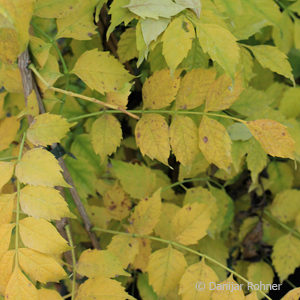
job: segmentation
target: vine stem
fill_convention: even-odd
[[[80,94],[69,91],[51,86],[42,76],[36,69],[34,65],[30,63],[29,67],[33,72],[41,81],[47,88],[56,92],[75,97],[91,102],[101,105],[108,108],[114,109],[119,111],[119,113],[123,113],[128,115],[133,118],[138,119],[139,119],[139,117],[128,111],[116,105],[107,103],[97,99]]]
[[[15,266],[16,268],[19,264],[18,256],[19,240],[19,229],[20,209],[20,196],[21,184],[18,178],[17,178],[16,182],[17,186],[17,195],[16,212],[16,216],[15,235]],[[19,163],[21,160],[24,147],[25,140],[26,138],[26,131],[23,135],[20,146],[17,163]]]
[[[235,276],[246,283],[247,283],[248,286],[253,284],[244,277],[238,273],[219,262],[211,257],[205,254],[199,252],[183,245],[179,243],[161,238],[148,235],[144,235],[135,233],[131,233],[123,232],[95,227],[91,230],[94,231],[98,231],[118,235],[116,234],[122,235],[129,236],[133,238],[142,238],[160,242],[166,244],[170,245],[175,247],[186,251],[192,253],[205,259],[224,269],[228,272]],[[272,300],[269,296],[259,289],[258,292],[269,300]]]
[[[76,258],[74,245],[70,228],[70,226],[68,223],[65,227],[66,232],[68,239],[69,242],[71,247],[72,261],[72,270],[73,268],[72,283],[71,300],[73,300],[75,299],[76,287],[76,270],[77,272],[76,265]]]
[[[156,113],[174,115],[198,115],[213,116],[222,118],[229,119],[245,124],[246,124],[246,121],[228,115],[224,115],[215,113],[203,112],[192,111],[180,110],[172,111],[174,110],[126,110],[127,113],[136,114],[149,114]],[[87,114],[82,115],[68,119],[69,122],[73,122],[82,119],[100,115],[104,113],[119,114],[124,112],[122,111],[114,110],[111,110],[107,111],[99,111]]]
[[[0,161],[8,161],[13,160],[19,158],[16,156],[10,156],[6,157],[2,157],[1,156]]]

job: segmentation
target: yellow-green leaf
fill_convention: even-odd
[[[182,300],[203,299],[209,299],[212,292],[212,287],[214,287],[214,283],[219,281],[218,277],[214,271],[210,267],[206,265],[204,259],[202,259],[201,262],[191,265],[186,269],[180,281],[179,294],[182,295]]]
[[[132,226],[133,232],[140,234],[150,234],[153,230],[159,219],[161,212],[161,191],[160,189],[154,193],[152,197],[142,199],[135,207],[134,211],[129,218],[129,222]]]
[[[129,236],[119,235],[115,235],[110,243],[107,247],[107,250],[114,254],[119,260],[121,263],[123,268],[127,268],[129,264],[133,263],[135,258],[139,251],[139,246],[138,239],[135,239]]]
[[[48,254],[59,254],[66,251],[70,249],[65,239],[63,239],[54,226],[49,222],[43,219],[36,219],[32,217],[28,217],[21,220],[20,223],[20,235],[24,245],[35,250]]]
[[[16,136],[17,132],[19,128],[20,124],[19,119],[18,121],[16,117],[8,117],[1,121],[0,122],[0,137],[1,135],[0,144],[0,151],[1,151],[9,147],[14,140]],[[0,72],[1,74],[1,70]]]
[[[62,170],[54,156],[48,151],[41,148],[36,148],[28,151],[24,154],[21,160],[16,167],[16,175],[20,181],[26,184],[47,186],[52,187],[57,186],[61,186],[70,187],[63,178],[61,172]]]
[[[62,18],[57,19],[57,26],[58,30],[57,34],[56,39],[64,37],[65,38],[71,38],[79,40],[89,40],[96,32],[96,25],[94,24],[93,15],[96,5],[98,1],[96,0],[87,0],[85,1],[79,1],[74,5],[70,5],[74,7],[73,8],[70,13],[66,16]]]
[[[115,277],[118,275],[129,276],[129,274],[124,271],[121,263],[117,256],[116,256],[111,252],[107,250],[95,250],[97,249],[91,250],[89,249],[82,252],[79,259],[78,264],[77,270],[79,274],[89,277],[95,277],[99,276],[110,277]]]
[[[176,239],[180,243],[187,245],[196,244],[199,239],[203,238],[207,234],[207,230],[211,222],[211,213],[209,208],[207,204],[201,203],[191,203],[193,204],[188,204],[183,207],[177,212],[172,221],[172,225]]]
[[[15,299],[22,300],[38,300],[38,294],[37,290],[33,284],[29,281],[19,268],[18,265],[14,270],[10,278],[5,291],[5,298],[15,300]]]
[[[176,107],[180,109],[192,109],[197,107],[203,104],[207,96],[207,94],[211,85],[214,81],[216,75],[216,71],[212,68],[208,69],[202,69],[198,68],[192,70],[185,75],[181,81],[180,87],[176,99]]]
[[[124,63],[134,58],[138,57],[138,52],[136,46],[136,31],[134,27],[133,27],[126,29],[124,33],[121,34],[120,39],[118,43],[118,52],[119,58],[122,63]]]
[[[292,68],[287,58],[287,56],[276,47],[268,45],[258,45],[256,46],[247,46],[253,53],[256,58],[258,61],[262,66],[262,67],[270,69],[272,71],[284,76],[285,77],[289,79],[293,82],[294,82],[294,78],[292,72]]]
[[[50,50],[52,46],[51,43],[47,43],[43,40],[39,38],[34,36],[30,36],[30,49],[32,54],[37,61],[41,68],[43,68],[48,58]]]
[[[35,145],[45,146],[60,142],[60,141],[67,133],[72,125],[64,118],[59,115],[49,114],[50,113],[45,113],[35,117],[28,130],[27,131],[27,137],[29,141]]]
[[[64,217],[75,217],[69,210],[66,202],[62,196],[59,191],[53,188],[40,186],[33,186],[27,185],[21,190],[20,195],[20,204],[23,211],[27,214],[36,218],[42,218],[48,220],[58,220]]]
[[[1,162],[0,160],[0,192],[2,188],[9,180],[10,180],[13,174],[14,168],[14,163],[10,162]]]
[[[207,96],[205,110],[208,111],[217,111],[224,110],[230,107],[238,98],[241,93],[242,93],[243,89],[242,77],[237,74],[233,83],[231,79],[227,74],[224,74],[218,78],[209,88]]]
[[[56,290],[53,290],[42,288],[38,290],[38,295],[39,299],[48,300],[63,300],[63,299],[60,295]]]
[[[144,108],[159,109],[170,105],[173,100],[174,100],[178,90],[179,89],[180,79],[176,74],[171,75],[169,69],[162,69],[164,70],[156,71],[151,77],[147,78],[143,86],[142,92],[143,94],[143,102]]]
[[[6,64],[0,64],[0,84],[4,86],[7,92],[14,93],[23,93],[23,89],[21,75],[17,65],[15,64],[8,65]]]
[[[204,51],[208,53],[212,59],[216,61],[230,76],[233,80],[239,61],[240,54],[239,52],[239,48],[236,42],[236,38],[232,35],[230,31],[216,24],[202,24],[198,23],[196,29],[197,27],[197,34],[200,44]]]
[[[0,197],[0,225],[10,223],[12,218],[14,206],[15,202],[16,194],[1,194]]]
[[[224,126],[220,123],[213,119],[204,116],[200,124],[199,131],[199,147],[207,161],[214,164],[218,167],[225,170],[229,167],[232,161],[231,154],[231,140]]]
[[[0,248],[0,259],[4,253],[8,250],[10,243],[12,231],[15,226],[15,224],[3,224],[1,225],[0,226],[0,241],[1,239]]]
[[[97,49],[92,49],[94,50],[87,51],[82,54],[77,61],[74,68],[73,68],[72,72],[82,79],[90,88],[95,90],[101,93],[116,91],[122,89],[126,83],[133,79],[133,76],[128,73],[124,68],[120,62],[107,52],[98,51]]]
[[[276,195],[270,207],[270,210],[273,216],[285,223],[286,223],[295,219],[300,209],[300,205],[299,201],[300,197],[300,191],[295,189],[286,189]]]
[[[169,24],[162,37],[163,47],[163,54],[169,67],[173,72],[177,67],[187,55],[192,46],[192,42],[195,37],[195,33],[193,24],[187,19],[183,16],[181,16],[176,18]],[[173,50],[176,49],[176,51]]]
[[[272,261],[276,271],[278,274],[281,281],[284,281],[289,275],[293,273],[296,268],[300,266],[300,254],[299,250],[300,246],[300,241],[296,238],[290,234],[280,237],[275,243],[273,249],[272,257]]]
[[[139,199],[147,197],[152,195],[155,190],[157,186],[156,181],[156,176],[152,169],[146,167],[146,166],[142,165],[126,163],[118,160],[111,160],[113,168],[113,171],[115,175],[120,181],[123,188],[125,192],[129,194],[131,197]]]
[[[135,129],[135,134],[136,142],[142,154],[148,156],[152,159],[156,159],[167,165],[168,165],[168,159],[170,150],[169,137],[169,128],[167,123],[164,118],[160,115],[156,114],[144,114],[138,122]]]
[[[131,201],[129,197],[124,191],[117,181],[117,183],[116,184],[106,191],[103,197],[104,206],[105,206],[108,212],[114,219],[121,220],[128,216],[130,212],[131,208]]]
[[[99,276],[94,278],[89,279],[80,285],[76,299],[77,300],[85,300],[89,299],[98,300],[134,300],[136,299],[125,292],[125,288],[120,284],[122,283],[102,276]]]
[[[188,165],[192,163],[196,156],[199,151],[198,143],[198,130],[196,125],[192,119],[188,117],[184,116],[176,116],[172,121],[170,128],[170,142],[172,149],[178,161],[184,165]]]
[[[280,299],[282,300],[299,300],[300,294],[300,288],[295,288],[293,289],[286,294],[283,298]]]
[[[97,119],[93,124],[91,130],[91,138],[93,147],[96,153],[100,155],[101,159],[104,160],[106,156],[111,154],[115,152],[117,148],[120,144],[122,137],[122,133],[121,126],[119,122],[115,117],[110,114],[105,114]]]
[[[32,280],[41,282],[46,284],[48,282],[57,282],[67,276],[67,274],[57,261],[52,257],[43,253],[38,252],[34,250],[26,248],[20,248],[18,251],[18,255],[21,268],[25,273],[29,275]]]
[[[10,278],[13,271],[14,264],[15,260],[15,250],[9,250],[1,257],[0,258],[0,293],[4,295],[7,284]]]
[[[259,120],[251,121],[246,122],[246,124],[252,134],[259,142],[263,148],[269,155],[286,158],[294,158],[295,142],[290,135],[285,126],[276,121],[272,120],[264,119]]]
[[[80,0],[66,0],[62,1],[58,0],[36,0],[34,10],[34,15],[35,15],[42,18],[61,18],[66,16],[71,13],[74,7]]]
[[[175,289],[180,280],[180,279],[184,272],[187,265],[186,261],[183,254],[179,251],[170,246],[156,251],[151,254],[149,262],[147,269],[149,276],[149,282],[152,286],[157,295],[163,297],[165,296],[174,289]]]

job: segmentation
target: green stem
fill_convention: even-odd
[[[215,184],[221,188],[223,189],[223,186],[219,183],[213,180],[208,177],[200,177],[196,178],[188,179],[176,182],[170,185],[166,186],[162,188],[162,192],[166,190],[174,187],[179,185],[181,186],[182,184],[197,181],[205,181],[205,182],[209,181]]]
[[[7,161],[14,160],[18,158],[17,156],[9,156],[7,157],[0,157],[0,161]]]
[[[142,238],[160,242],[166,244],[170,245],[175,247],[186,251],[192,253],[205,259],[224,269],[230,273],[243,281],[248,285],[252,284],[247,279],[238,273],[219,262],[211,257],[205,254],[199,252],[176,242],[164,239],[157,237],[132,233],[121,232],[113,230],[98,228],[99,227],[95,227],[91,229],[93,230],[91,231],[99,231],[112,234],[130,236],[134,238]],[[259,293],[265,297],[270,300],[272,300],[271,298],[266,295],[263,291],[259,290],[258,291]]]
[[[268,216],[270,218],[284,229],[289,232],[293,235],[300,240],[300,233],[297,231],[293,229],[279,220],[275,217],[269,212],[265,210],[264,213],[264,215]]]
[[[287,11],[291,18],[295,21],[297,19],[294,13],[283,3],[279,0],[275,0],[275,1],[282,9]]]
[[[18,256],[19,242],[19,229],[20,209],[20,196],[21,184],[18,178],[17,178],[16,182],[17,186],[17,195],[16,212],[16,216],[15,235],[15,266],[16,268],[19,264]],[[21,160],[24,147],[24,145],[26,137],[26,131],[23,135],[20,146],[17,163],[19,163]]]
[[[128,112],[134,114],[148,114],[157,113],[161,114],[178,115],[200,115],[213,116],[232,120],[243,123],[247,123],[244,120],[227,115],[218,114],[214,113],[204,112],[191,111],[181,110],[174,111],[168,110],[125,110]],[[72,122],[91,117],[100,115],[104,113],[104,111],[98,111],[91,113],[82,115],[68,119],[69,122]],[[105,111],[105,113],[118,114],[123,113],[122,111],[112,110],[108,111]]]
[[[75,299],[76,285],[76,259],[75,250],[71,233],[70,229],[70,225],[68,223],[65,228],[69,243],[70,243],[71,249],[73,269],[72,282],[71,300],[73,300]]]

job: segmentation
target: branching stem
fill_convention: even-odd
[[[176,242],[148,235],[144,235],[133,233],[122,232],[113,230],[98,228],[99,227],[95,227],[91,230],[95,231],[99,231],[112,234],[129,236],[135,238],[142,238],[160,242],[166,244],[170,245],[175,247],[186,251],[192,253],[205,259],[224,269],[241,280],[245,282],[249,286],[251,286],[251,282],[249,281],[244,277],[238,273],[219,262],[211,257],[205,254],[199,252],[183,245]],[[258,291],[258,292],[269,300],[273,300],[268,296],[263,292],[264,291],[258,290]]]

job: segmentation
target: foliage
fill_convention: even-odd
[[[300,105],[299,100],[300,0],[84,0],[0,0],[0,80],[2,88],[0,95],[0,239],[0,298],[13,300],[62,299],[82,300],[135,299],[271,299],[267,289],[258,288],[254,291],[246,287],[253,284],[289,283],[291,290],[282,299],[299,299],[299,289],[288,278],[300,265],[300,204],[299,200],[300,174],[296,167],[300,159]],[[208,289],[211,283],[220,286],[244,284],[244,289]]]

